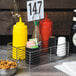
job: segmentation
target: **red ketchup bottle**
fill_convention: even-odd
[[[45,49],[43,48],[48,48],[48,41],[50,36],[52,36],[53,23],[50,19],[47,18],[47,14],[46,13],[45,19],[41,20],[39,24],[39,29],[41,38],[42,44],[42,48]],[[41,52],[48,52],[48,49],[44,50]]]

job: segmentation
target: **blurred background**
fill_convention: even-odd
[[[34,29],[33,30],[34,25],[33,22],[28,22],[27,19],[27,13],[26,4],[27,0],[0,0],[0,45],[6,45],[7,43],[12,41],[12,28],[14,24],[18,21],[18,17],[21,15],[23,19],[23,22],[27,23],[25,24],[28,25],[28,34],[29,38],[31,37]],[[53,35],[57,36],[62,35],[66,35],[64,36],[69,37],[72,24],[73,10],[74,9],[76,8],[76,0],[44,0],[45,6],[44,4],[45,8],[45,14],[47,11],[48,18],[50,18],[53,22]]]

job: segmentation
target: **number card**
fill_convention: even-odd
[[[34,0],[30,1],[27,1],[27,15],[28,21],[32,21],[42,19],[44,18],[44,0]]]

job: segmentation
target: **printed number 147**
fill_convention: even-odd
[[[33,8],[32,10],[32,5],[33,4],[29,3],[30,10],[30,14],[31,16],[33,11],[34,13],[35,14],[39,14],[41,9],[42,1],[38,1],[36,4],[36,2],[34,2]],[[38,3],[39,4],[39,8],[37,9],[37,3]],[[37,13],[37,11],[38,11],[38,12]]]

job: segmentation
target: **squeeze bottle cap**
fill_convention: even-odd
[[[37,21],[35,21],[35,26],[37,26]]]
[[[20,16],[19,21],[20,22],[22,22],[22,18]]]
[[[36,27],[38,25],[39,21],[36,21],[34,23]]]
[[[73,21],[76,21],[76,17],[73,17]]]
[[[52,21],[47,17],[47,13],[46,12],[45,18],[41,21],[42,23],[47,22],[48,23]]]
[[[47,12],[45,18],[45,19],[49,19],[47,17]]]
[[[20,21],[15,24],[18,26],[19,26],[26,25],[24,24],[26,23],[22,22],[22,18],[20,16],[19,20]]]
[[[76,13],[76,9],[72,10]]]
[[[49,18],[48,20],[47,14],[46,12],[45,19],[44,20],[49,22],[50,20]]]

